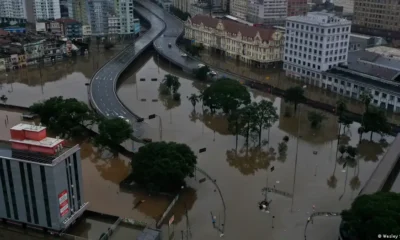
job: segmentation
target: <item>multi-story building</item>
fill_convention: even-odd
[[[1,0],[0,3],[0,17],[9,18],[26,19],[26,9],[25,0]]]
[[[119,34],[120,30],[120,24],[119,22],[120,18],[116,16],[109,16],[108,19],[108,34],[113,34],[111,35]]]
[[[52,20],[56,19],[61,18],[60,4],[60,0],[34,0],[35,14],[37,20]]]
[[[43,44],[45,41],[46,40],[39,40],[41,41],[32,42],[23,44],[23,48],[25,53],[27,65],[33,65],[39,62],[42,57],[43,57],[44,53],[44,49]]]
[[[203,44],[205,47],[217,49],[228,56],[259,67],[267,67],[270,63],[282,61],[283,53],[283,40],[284,42],[283,32],[272,28],[264,28],[254,27],[228,20],[224,20],[202,15],[198,15],[190,19],[185,24],[185,38]]]
[[[349,45],[351,22],[347,20],[339,18],[329,13],[313,12],[303,16],[296,16],[288,17],[286,23],[285,45],[284,56],[284,63],[283,67],[286,71],[286,75],[299,79],[316,81],[320,82],[322,79],[322,72],[347,61],[347,57]],[[320,83],[315,85],[322,85]]]
[[[82,25],[82,33],[83,37],[90,37],[92,34],[91,30],[91,26],[89,25]]]
[[[64,36],[64,29],[61,22],[56,21],[47,21],[46,24],[46,31],[57,37],[61,37]]]
[[[306,15],[308,11],[308,7],[309,8],[307,0],[288,0],[287,5],[287,15],[290,16]]]
[[[0,72],[3,71],[7,70],[6,69],[6,61],[5,56],[4,56],[0,54]]]
[[[62,29],[63,36],[71,39],[75,39],[82,38],[82,24],[79,22],[73,19],[67,18],[60,18],[62,19],[57,19],[56,22],[60,23],[60,26]]]
[[[108,1],[106,0],[92,0],[88,2],[90,21],[91,28],[92,32],[92,35],[98,36],[102,36],[107,34],[108,32],[108,22],[109,8],[110,6]]]
[[[247,8],[247,21],[258,24],[269,25],[269,26],[278,25],[284,25],[287,14],[287,0],[256,0],[254,1],[249,1]]]
[[[77,20],[77,21],[82,23],[83,25],[87,25],[90,23],[89,16],[88,5],[88,1],[82,0],[74,0],[73,3],[73,19]]]
[[[119,34],[134,34],[135,30],[134,25],[134,7],[133,0],[115,0],[115,5],[116,9],[115,10],[117,14],[117,17],[119,17]]]
[[[240,19],[245,20],[247,19],[248,7],[248,6],[250,2],[247,0],[230,0],[229,3],[230,15],[231,15]]]
[[[172,3],[173,7],[177,8],[178,9],[179,9],[184,12],[188,12],[190,11],[191,1],[189,0],[173,0]]]
[[[398,24],[400,20],[400,14],[399,16],[400,6],[398,1],[381,1],[359,0],[354,0],[354,10],[353,23],[356,25],[362,26],[367,28],[383,30],[396,31],[400,31],[400,24]]]
[[[73,0],[60,0],[60,13],[62,18],[72,18],[74,17],[73,8]]]
[[[0,154],[0,218],[5,221],[9,221],[39,228],[47,229],[53,231],[61,231],[65,229],[81,215],[89,204],[83,201],[82,174],[80,158],[80,149],[78,145],[72,147],[68,147],[63,139],[47,137],[46,131],[46,127],[24,124],[19,124],[11,128],[10,147],[2,147]]]

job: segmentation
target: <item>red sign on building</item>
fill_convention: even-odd
[[[65,216],[69,211],[68,200],[68,194],[67,190],[65,190],[58,195],[59,201],[59,205],[60,213],[61,217]]]

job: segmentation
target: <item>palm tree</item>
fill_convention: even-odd
[[[195,109],[196,105],[199,101],[199,97],[195,94],[191,94],[190,97],[188,97],[189,100],[192,104]]]
[[[296,113],[297,107],[297,105],[302,102],[305,98],[304,93],[304,88],[303,88],[299,86],[295,86],[297,87],[292,87],[287,89],[285,93],[285,100],[294,104],[294,109]]]
[[[362,138],[362,136],[365,130],[364,127],[363,128],[362,126],[358,128],[359,140],[359,144],[361,142]]]
[[[360,94],[360,99],[363,103],[365,107],[364,113],[367,112],[368,112],[369,106],[373,98],[372,94],[370,92],[366,91],[365,91]]]

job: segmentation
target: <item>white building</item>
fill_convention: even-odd
[[[331,69],[332,67],[337,66],[341,63],[346,63],[347,59],[350,35],[351,22],[347,20],[336,17],[332,14],[317,12],[309,13],[305,16],[295,16],[287,18],[286,27],[284,59],[284,64],[283,66],[286,71],[286,75],[295,78],[314,82],[316,81],[315,85],[321,86],[322,72]]]
[[[287,15],[287,0],[251,0],[248,4],[247,17],[247,21],[254,23],[268,25],[284,25]]]
[[[134,7],[133,0],[116,0],[115,3],[115,10],[119,19],[119,33],[122,34],[134,34],[135,29],[134,26]]]
[[[60,4],[60,11],[61,17],[66,18],[74,18],[73,7],[73,0],[59,0]]]
[[[110,7],[110,3],[106,0],[92,0],[88,2],[89,14],[92,35],[97,36],[102,36],[107,34],[108,32],[108,18]]]
[[[82,35],[85,37],[90,37],[92,35],[91,26],[89,25],[82,25]]]
[[[61,0],[34,0],[34,6],[36,19],[40,20],[57,19],[61,18],[60,1]]]
[[[8,18],[16,18],[25,19],[27,18],[26,13],[26,9],[25,0],[0,0],[0,19],[1,17]]]
[[[108,34],[119,34],[120,30],[120,28],[119,17],[115,16],[109,16],[108,19]]]
[[[230,14],[231,15],[238,18],[243,20],[247,20],[247,16],[248,10],[249,0],[230,0],[229,4]]]

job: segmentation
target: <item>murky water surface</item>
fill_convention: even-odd
[[[270,130],[269,143],[264,145],[261,151],[257,150],[257,141],[246,149],[243,137],[239,137],[238,149],[235,148],[235,137],[229,134],[226,118],[218,114],[213,116],[202,110],[201,104],[197,104],[195,109],[187,99],[190,94],[199,92],[205,86],[153,56],[137,73],[130,76],[120,86],[118,94],[123,102],[134,112],[144,117],[154,113],[161,117],[161,123],[157,119],[147,120],[144,136],[155,140],[174,141],[188,144],[195,152],[204,147],[208,150],[198,156],[198,166],[206,171],[214,178],[221,189],[226,206],[225,238],[230,240],[257,239],[261,236],[268,236],[268,239],[304,239],[303,233],[307,217],[314,211],[324,211],[339,212],[343,209],[348,208],[375,168],[385,151],[385,145],[379,144],[380,136],[374,133],[373,142],[369,142],[369,135],[365,134],[360,142],[357,130],[360,124],[354,123],[344,130],[341,142],[358,148],[359,152],[357,167],[344,167],[335,160],[337,141],[338,124],[335,116],[324,112],[326,119],[319,130],[312,129],[308,120],[308,112],[315,110],[301,104],[298,115],[294,114],[293,106],[276,97],[261,92],[251,91],[253,101],[265,99],[273,102],[280,116],[278,120]],[[209,181],[199,183],[192,180],[190,184],[195,191],[190,194],[195,194],[193,207],[188,208],[189,229],[185,215],[181,219],[174,218],[177,225],[173,231],[176,238],[190,230],[193,239],[218,239],[219,217],[223,223],[223,207],[217,191]],[[167,97],[159,95],[158,88],[161,80],[168,71],[180,77],[182,98],[180,102],[175,102]],[[330,220],[322,218],[318,224],[321,228],[313,227],[308,230],[308,239],[337,239],[339,217]],[[261,189],[267,186],[276,190],[267,194],[267,199],[272,201],[270,213],[259,212],[257,203],[265,198]],[[285,135],[289,137],[287,156],[279,156],[277,147]],[[179,215],[186,210],[184,198],[174,211]],[[217,228],[213,228],[210,216],[217,216]],[[298,146],[296,176],[294,179],[296,152]],[[264,130],[262,136],[263,140],[268,139],[268,131]],[[388,142],[392,142],[392,137],[385,137]],[[293,192],[294,184],[294,198],[289,197]],[[150,81],[155,77],[159,81]]]

